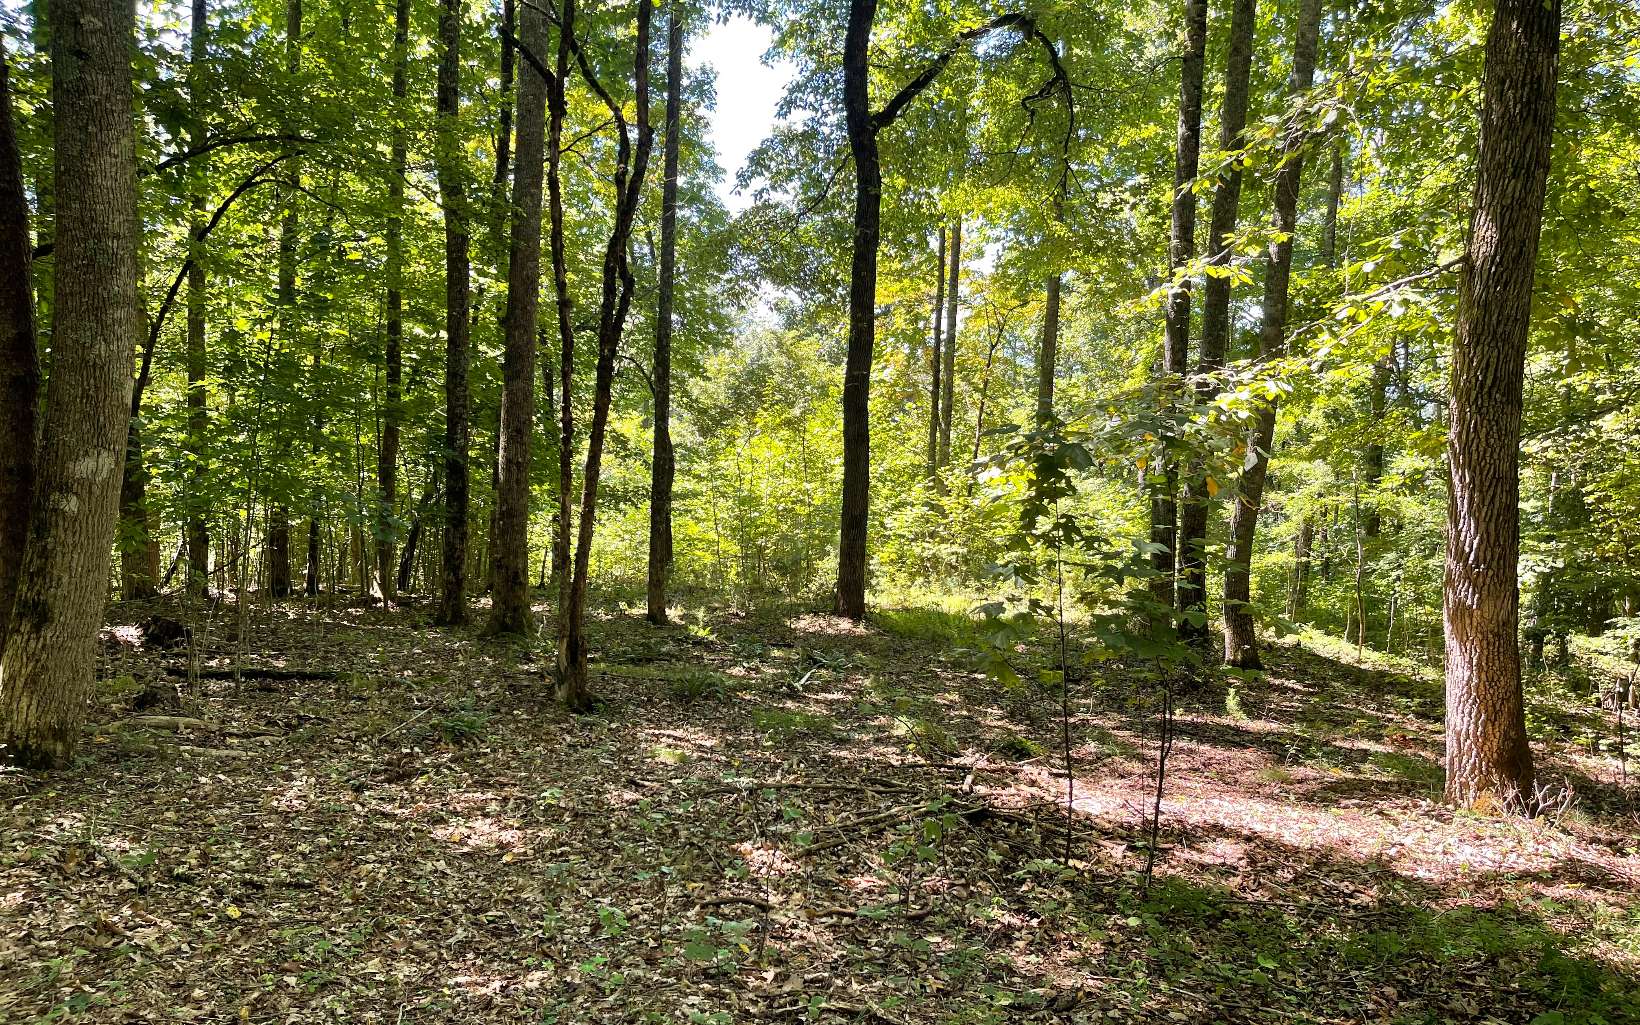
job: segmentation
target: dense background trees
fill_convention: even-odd
[[[1640,595],[1635,399],[1636,14],[1630,4],[1595,0],[1554,26],[1515,6],[1148,3],[1130,6],[851,3],[401,5],[376,12],[315,0],[144,5],[127,53],[136,106],[115,112],[112,81],[75,108],[52,27],[24,9],[7,19],[9,132],[0,132],[8,397],[33,390],[31,351],[45,356],[45,402],[8,401],[4,494],[52,499],[118,428],[121,592],[264,601],[286,597],[303,563],[308,601],[416,602],[436,592],[435,620],[457,625],[480,595],[491,633],[534,635],[555,616],[561,696],[585,707],[587,591],[645,589],[652,622],[691,591],[802,595],[858,619],[875,602],[920,592],[963,602],[1044,597],[1030,570],[1052,560],[1019,515],[1045,501],[1088,551],[1120,552],[1121,585],[1095,586],[1089,553],[1070,581],[1076,617],[1123,609],[1131,635],[1193,644],[1203,665],[1258,666],[1259,631],[1306,626],[1448,667],[1456,707],[1495,687],[1505,702],[1452,733],[1519,731],[1514,534],[1518,531],[1526,658],[1557,661],[1567,636],[1631,629]],[[773,131],[740,173],[738,212],[726,209],[708,135],[713,73],[681,52],[729,12],[766,20],[791,79]],[[24,596],[72,590],[74,650],[85,651],[102,585],[100,491],[76,499],[80,521],[40,515],[24,545],[16,497],[0,522],[0,603],[16,565]],[[42,639],[20,598],[0,680],[10,730],[21,730]],[[1530,786],[1523,772],[1478,769],[1454,800]],[[85,659],[49,661],[52,680],[89,674]],[[134,154],[129,176],[114,166],[118,120]],[[101,405],[130,376],[120,416]],[[94,133],[88,170],[74,132]]]

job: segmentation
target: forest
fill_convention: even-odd
[[[1376,1025],[1640,1025],[1640,785],[1628,772],[1640,673],[1640,9],[1629,0],[5,0],[0,29],[0,1022],[733,1023],[1289,1022]]]

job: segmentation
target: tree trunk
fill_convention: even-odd
[[[403,217],[407,155],[404,102],[407,95],[409,0],[397,0],[393,49],[391,159],[386,237],[386,331],[384,361],[385,390],[378,464],[379,511],[375,535],[376,574],[384,605],[391,600],[394,587],[394,545],[396,537],[397,462],[400,436],[402,376],[402,331]]]
[[[277,298],[280,336],[288,343],[298,331],[295,314],[299,222],[297,211],[299,191],[293,187],[282,195],[284,209],[279,234]],[[267,530],[269,565],[268,591],[271,598],[283,598],[291,593],[290,528],[290,512],[282,497],[271,504]],[[285,35],[287,76],[294,81],[300,69],[302,22],[303,13],[301,0],[287,0]],[[300,161],[293,158],[287,166],[291,181],[299,185],[301,176]],[[317,581],[316,565],[309,564],[309,587]],[[310,556],[314,550],[310,539]],[[315,390],[321,383],[314,381]],[[315,371],[319,367],[315,356]]]
[[[1224,578],[1224,661],[1237,668],[1260,668],[1256,631],[1251,605],[1250,580],[1251,556],[1267,473],[1275,423],[1276,402],[1273,397],[1259,407],[1248,443],[1248,458],[1236,492]],[[1285,345],[1293,240],[1296,228],[1306,132],[1299,123],[1288,125],[1282,159],[1274,182],[1274,238],[1267,250],[1265,284],[1259,334],[1259,360],[1266,364],[1282,355]],[[1309,91],[1313,83],[1321,17],[1321,0],[1303,0],[1295,28],[1294,53],[1289,88],[1295,98]]]
[[[1207,25],[1207,0],[1185,0],[1185,48],[1182,55],[1169,252],[1170,287],[1166,298],[1162,369],[1165,400],[1164,417],[1172,415],[1188,362],[1191,309],[1191,283],[1188,277],[1173,281],[1195,257],[1196,196],[1191,186],[1198,174]],[[1177,564],[1178,470],[1172,454],[1162,452],[1160,472],[1151,475],[1150,528],[1153,605],[1178,608],[1175,592]]]
[[[492,613],[486,629],[493,634],[522,634],[530,623],[528,541],[530,445],[533,433],[534,355],[540,281],[540,256],[546,87],[540,75],[523,75],[517,86],[516,143],[503,370],[503,378],[492,581]],[[520,14],[522,44],[536,54],[542,52],[547,35],[546,19],[539,9],[527,5]]]
[[[444,501],[440,596],[435,622],[448,627],[466,622],[467,614],[465,585],[468,536],[470,421],[470,399],[468,381],[470,309],[470,235],[459,124],[460,78],[460,39],[464,0],[442,0],[439,25],[442,54],[438,72],[436,158],[445,229],[446,313]]]
[[[560,346],[558,365],[558,475],[557,502],[552,549],[553,577],[557,584],[556,639],[558,652],[566,651],[569,640],[568,609],[572,587],[571,541],[574,477],[574,451],[573,378],[575,345],[572,300],[568,285],[561,166],[563,124],[567,115],[567,84],[570,60],[570,33],[574,32],[575,0],[564,0],[559,16],[554,76],[547,84],[549,108],[547,162],[550,227],[550,251],[553,274],[556,321]]]
[[[205,207],[201,170],[190,167],[190,245],[187,290],[186,332],[187,416],[185,439],[188,480],[184,531],[188,556],[187,593],[202,594],[208,571],[209,539],[206,518],[208,488],[206,474],[208,464],[207,441],[208,421],[207,396],[206,277],[203,238]],[[207,97],[203,94],[208,67],[208,9],[205,0],[193,0],[191,10],[189,83],[192,145],[198,147],[207,140]]]
[[[140,327],[137,260],[138,228],[131,61],[135,51],[133,6],[126,0],[53,0],[51,22],[57,232],[50,395],[10,633],[0,663],[0,736],[7,761],[30,767],[63,767],[72,760],[94,671],[96,636],[106,599],[111,545],[117,515],[130,408],[133,346]]]
[[[1534,798],[1533,764],[1525,728],[1518,645],[1519,452],[1523,384],[1533,282],[1552,141],[1561,15],[1559,0],[1498,0],[1486,46],[1478,167],[1466,260],[1460,272],[1457,326],[1452,358],[1448,457],[1450,477],[1444,593],[1447,720],[1446,800],[1461,806],[1494,804],[1529,810]]]
[[[649,40],[652,0],[637,0],[634,67],[634,145],[627,124],[612,101],[610,107],[620,132],[614,182],[616,201],[614,222],[604,255],[593,412],[589,428],[570,600],[566,610],[567,628],[566,644],[559,651],[558,698],[570,711],[584,711],[592,704],[587,679],[587,645],[584,632],[584,619],[604,441],[611,405],[615,365],[635,285],[628,258],[630,239],[645,178],[654,133],[649,121]]]
[[[1038,424],[1049,424],[1055,417],[1054,397],[1060,318],[1062,274],[1056,273],[1047,277],[1044,316],[1037,365],[1036,417]]]
[[[945,329],[943,339],[942,397],[938,465],[942,469],[949,465],[951,454],[951,440],[954,400],[955,360],[962,260],[962,219],[959,214],[952,222],[949,233],[949,274],[945,293],[946,309]]]
[[[939,440],[942,417],[943,329],[945,284],[947,259],[947,229],[942,223],[938,232],[938,259],[936,273],[937,282],[933,313],[931,356],[930,414],[927,445],[928,477],[934,478],[939,468]]]
[[[1195,400],[1198,411],[1205,411],[1219,391],[1219,376],[1224,368],[1230,330],[1230,279],[1213,273],[1213,269],[1226,267],[1230,261],[1226,248],[1236,225],[1243,175],[1239,161],[1232,161],[1218,178],[1212,207],[1203,297],[1200,350],[1196,366]],[[1181,634],[1192,639],[1204,639],[1207,633],[1206,544],[1212,497],[1198,459],[1193,458],[1183,481],[1179,518],[1180,571],[1177,595],[1179,611],[1192,614],[1181,623]],[[1234,0],[1226,60],[1224,94],[1220,118],[1220,152],[1233,153],[1242,149],[1247,110],[1253,39],[1256,22],[1256,0]]]
[[[3,653],[29,522],[29,514],[36,473],[40,377],[34,317],[28,199],[22,176],[20,154],[12,122],[8,66],[4,52],[0,50],[0,649]]]
[[[845,114],[849,144],[855,170],[855,202],[851,256],[847,349],[842,400],[843,442],[843,474],[840,514],[839,562],[835,612],[854,621],[864,618],[865,604],[870,462],[869,393],[874,344],[875,304],[882,184],[877,132],[870,110],[869,45],[877,5],[876,0],[851,0],[843,53]]]
[[[678,175],[681,117],[683,28],[675,0],[669,12],[661,239],[656,329],[651,380],[654,400],[654,412],[647,592],[648,621],[660,625],[667,622],[667,582],[672,563],[672,500],[675,460],[670,430],[671,373],[671,340],[673,321]]]

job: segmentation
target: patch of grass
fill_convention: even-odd
[[[833,735],[835,728],[830,718],[817,714],[774,708],[760,708],[753,711],[751,716],[754,729],[779,742],[805,737],[827,738]]]
[[[1043,756],[1047,749],[1041,744],[1017,733],[1010,731],[994,741],[990,748],[992,753],[1016,761]]]
[[[1444,773],[1440,766],[1427,759],[1396,752],[1378,752],[1371,755],[1370,764],[1382,771],[1418,785],[1427,791],[1439,793],[1444,784]]]
[[[905,608],[878,611],[872,618],[875,624],[887,633],[910,640],[936,646],[959,648],[972,648],[978,645],[980,623],[968,615],[931,608]]]
[[[452,747],[462,747],[482,741],[489,733],[490,714],[478,708],[471,699],[459,703],[450,711],[429,721],[422,736],[438,740]]]

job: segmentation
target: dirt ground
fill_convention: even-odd
[[[1440,805],[1440,691],[1430,676],[1294,645],[1278,646],[1263,678],[1201,685],[1179,696],[1150,887],[1145,886],[1159,734],[1158,687],[1136,667],[1102,663],[1074,674],[1069,729],[1075,774],[1064,773],[1059,697],[1036,686],[1004,688],[977,672],[967,620],[926,610],[885,611],[863,628],[798,608],[698,609],[663,630],[611,602],[594,626],[599,714],[572,720],[556,709],[543,679],[547,642],[502,643],[426,626],[425,610],[330,609],[293,603],[252,616],[243,680],[207,679],[176,708],[136,708],[183,672],[184,653],[144,643],[133,623],[164,608],[115,608],[81,766],[59,776],[0,775],[0,1022],[682,1022],[1485,1022],[1539,1025],[1640,1022],[1640,792],[1609,749],[1610,716],[1561,694],[1534,707],[1533,726],[1551,811],[1535,820],[1456,813]],[[226,677],[237,643],[203,636],[204,668]]]

